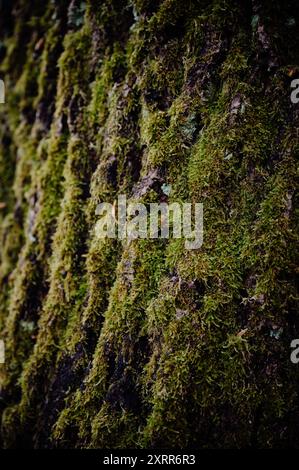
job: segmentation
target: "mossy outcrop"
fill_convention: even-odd
[[[299,106],[290,101],[292,79],[299,76],[299,6],[297,1],[247,0],[112,0],[0,1],[0,75],[6,85],[6,104],[0,106],[0,333],[6,344],[6,364],[0,366],[1,441],[3,447],[102,447],[106,448],[131,447],[299,447],[299,366],[290,361],[290,342],[299,336],[298,284],[298,146]],[[186,250],[182,240],[100,240],[95,236],[96,208],[101,201],[114,203],[120,193],[140,202],[200,202],[204,204],[204,243],[200,250]],[[172,191],[162,192],[165,184]]]

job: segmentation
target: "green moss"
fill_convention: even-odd
[[[273,24],[269,19],[269,6],[261,7],[265,14],[265,30],[271,39],[269,48],[264,48],[243,9],[233,1],[181,2],[177,0],[92,2],[55,6],[51,1],[42,13],[35,1],[31,11],[23,0],[13,35],[6,38],[7,51],[1,70],[6,76],[8,91],[7,114],[1,112],[0,201],[7,203],[0,211],[0,303],[0,329],[6,341],[7,365],[1,369],[1,388],[6,397],[1,434],[5,446],[134,448],[139,447],[280,447],[297,445],[291,416],[298,412],[297,397],[298,371],[289,361],[289,342],[296,334],[298,242],[296,114],[290,103],[288,84],[293,46],[276,60],[274,56],[282,47],[275,31],[285,32],[273,5]],[[204,206],[204,244],[200,250],[185,250],[184,240],[98,240],[95,230],[97,205],[102,202],[115,203],[119,194],[126,194],[129,201],[149,202],[202,202]],[[290,14],[287,5],[280,17],[284,19]]]

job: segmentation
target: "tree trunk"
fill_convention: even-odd
[[[293,340],[299,337],[298,294],[298,150],[299,106],[294,88],[299,74],[299,6],[297,1],[249,0],[68,0],[54,1],[1,0],[0,5],[0,76],[5,86],[5,104],[0,104],[0,336],[5,346],[5,364],[0,365],[0,389],[1,439],[3,447],[54,448],[88,447],[107,448],[161,447],[166,448],[299,447],[299,366],[291,357]],[[101,238],[97,235],[98,205],[104,201],[115,206],[120,195],[141,203],[203,203],[203,246],[187,250],[183,239],[137,239]]]

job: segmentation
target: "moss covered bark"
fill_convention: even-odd
[[[6,344],[6,364],[0,366],[1,441],[4,447],[256,447],[299,447],[299,368],[289,360],[291,339],[299,337],[298,296],[298,141],[299,107],[290,102],[290,80],[299,76],[299,6],[295,0],[280,2],[253,0],[117,0],[5,1],[0,2],[0,74],[6,85],[6,105],[0,105],[0,333]],[[204,244],[200,250],[186,250],[182,240],[100,240],[94,235],[98,202],[115,202],[119,193],[145,203],[167,201],[204,202]],[[172,188],[168,197],[162,192],[165,184]]]

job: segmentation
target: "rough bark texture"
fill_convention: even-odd
[[[6,104],[0,106],[0,336],[6,343],[6,364],[1,366],[1,440],[4,447],[256,447],[299,447],[299,368],[289,360],[291,339],[299,337],[298,294],[298,141],[299,107],[290,102],[291,80],[299,76],[299,10],[297,1],[221,0],[105,0],[0,1],[0,73],[6,84]],[[204,244],[200,250],[186,250],[182,240],[100,240],[95,237],[96,207],[99,202],[114,202],[120,193],[144,202],[181,201],[204,202]],[[164,183],[172,188],[169,197],[162,192]]]

